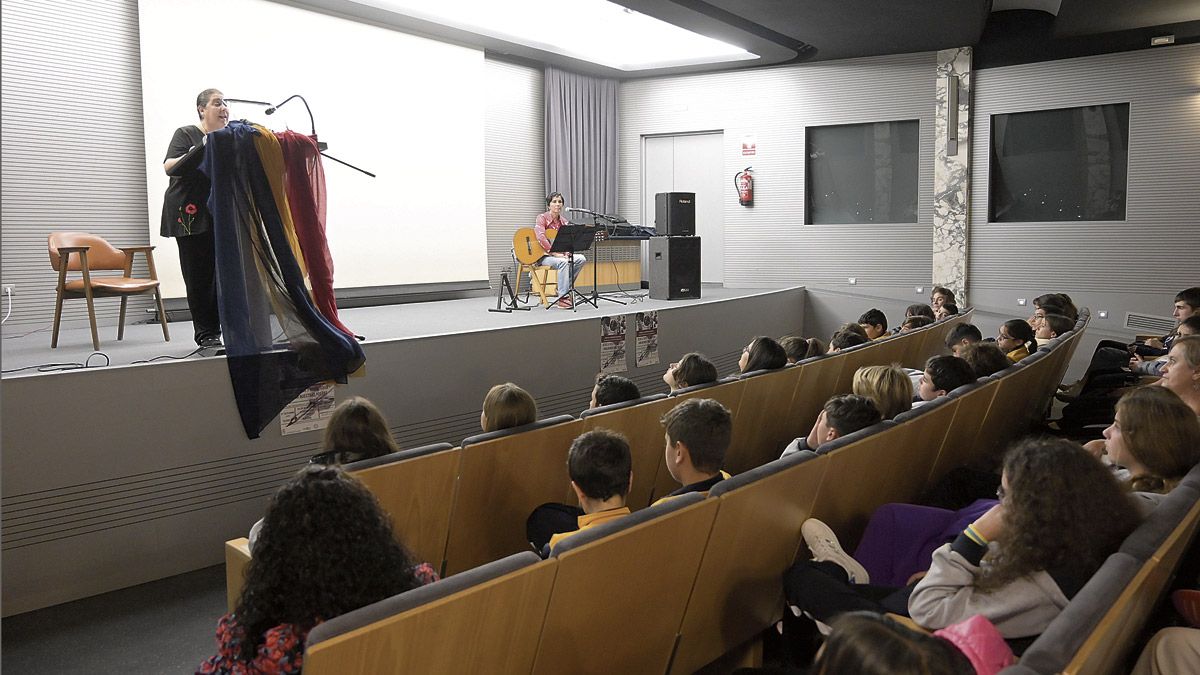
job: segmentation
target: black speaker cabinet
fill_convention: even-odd
[[[700,298],[701,271],[700,264],[700,238],[695,236],[681,237],[654,236],[649,240],[649,259],[650,275],[649,294],[651,298],[668,300]]]
[[[655,198],[655,221],[656,233],[671,236],[695,236],[695,193],[681,192],[670,192],[668,193],[656,193]]]

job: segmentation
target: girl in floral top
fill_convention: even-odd
[[[277,491],[267,511],[253,557],[246,572],[246,582],[234,612],[221,617],[217,629],[218,653],[201,664],[197,672],[253,675],[259,673],[301,673],[305,637],[317,623],[438,579],[430,565],[417,562],[393,536],[390,521],[364,486],[337,467],[311,465]]]

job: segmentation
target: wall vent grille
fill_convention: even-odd
[[[1141,333],[1160,335],[1165,335],[1174,331],[1176,323],[1172,318],[1135,313],[1126,313],[1125,328]]]

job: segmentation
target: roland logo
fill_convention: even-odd
[[[682,198],[678,200],[678,203],[683,204],[691,204],[693,200],[689,199],[682,199]]]

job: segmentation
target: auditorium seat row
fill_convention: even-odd
[[[566,540],[547,562],[527,553],[476,567],[447,579],[468,584],[415,590],[322,624],[310,635],[306,668],[310,672],[379,672],[414,670],[441,672],[484,666],[488,671],[521,673],[572,672],[689,673],[745,645],[782,616],[781,578],[800,546],[800,526],[808,516],[825,517],[839,533],[860,526],[872,510],[884,502],[909,500],[933,481],[948,437],[973,442],[987,415],[1004,412],[990,409],[1006,379],[1026,371],[1039,374],[1038,384],[1053,388],[1050,372],[1059,349],[1070,350],[1075,342],[1064,340],[1024,364],[955,392],[955,396],[924,406],[898,422],[886,422],[822,446],[817,454],[798,454],[770,461],[718,484],[708,496],[692,495],[639,511]],[[523,588],[522,603],[498,614],[483,610],[483,594],[506,595],[505,583]],[[430,646],[431,627],[447,631],[449,644]],[[1022,412],[1006,411],[1010,426],[1020,427]],[[1017,410],[1033,410],[1023,397]],[[977,458],[956,448],[955,457]],[[987,408],[973,403],[986,398]]]

